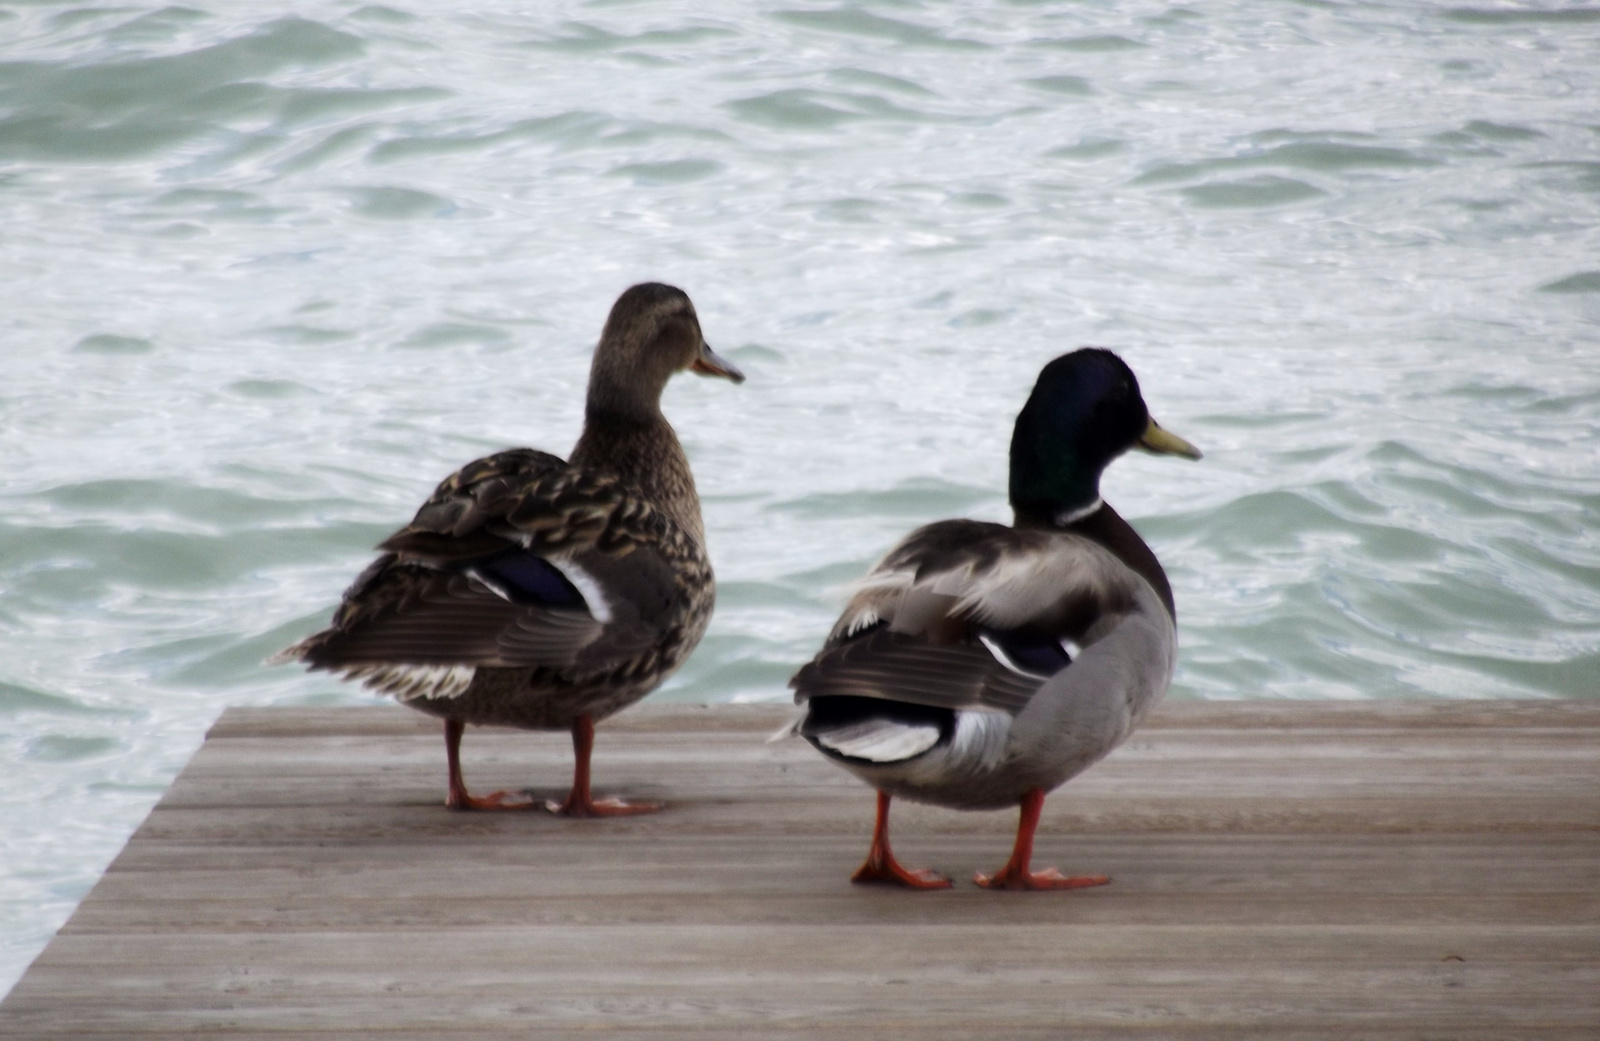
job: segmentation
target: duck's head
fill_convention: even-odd
[[[1011,446],[1009,495],[1017,514],[1059,525],[1087,516],[1100,506],[1099,479],[1106,465],[1131,448],[1199,460],[1201,452],[1187,441],[1161,428],[1150,415],[1133,372],[1114,352],[1099,348],[1084,348],[1056,358],[1044,367],[1016,422]]]
[[[656,414],[664,386],[674,374],[688,369],[699,374],[724,377],[738,384],[746,377],[735,365],[714,353],[704,339],[693,304],[681,289],[660,283],[644,283],[630,287],[616,300],[605,324],[592,366],[588,394],[588,412],[649,416]]]

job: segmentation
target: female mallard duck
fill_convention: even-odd
[[[1152,551],[1098,493],[1100,475],[1108,463],[1131,447],[1199,459],[1200,451],[1151,420],[1132,370],[1112,352],[1089,347],[1049,362],[1016,422],[1011,448],[1009,490],[1014,526],[966,520],[939,521],[912,532],[869,573],[816,658],[790,681],[807,713],[795,728],[822,753],[878,789],[878,813],[869,856],[852,880],[892,882],[916,888],[945,888],[951,881],[933,871],[904,869],[890,852],[887,820],[892,795],[962,809],[991,809],[1021,803],[1021,817],[1012,859],[994,876],[975,875],[978,884],[991,888],[1062,889],[1104,884],[1105,876],[1067,877],[1054,870],[1030,871],[1032,843],[1044,796],[1118,746],[1167,689],[1176,657],[1175,612],[1170,584]]]
[[[449,775],[447,805],[456,809],[522,809],[535,804],[504,792],[470,796],[459,771],[459,745],[465,723],[571,730],[576,756],[574,783],[566,802],[548,808],[571,817],[649,812],[660,804],[591,799],[588,780],[594,723],[640,699],[677,667],[701,639],[713,610],[714,584],[694,482],[680,442],[659,408],[668,378],[685,369],[742,382],[743,374],[706,345],[692,302],[680,289],[647,283],[624,291],[610,312],[592,363],[583,430],[569,462],[535,449],[511,449],[468,464],[442,482],[410,523],[379,545],[383,551],[346,592],[330,627],[283,651],[282,658],[337,672],[444,720]]]

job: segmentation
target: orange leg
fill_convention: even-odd
[[[1111,879],[1107,876],[1064,876],[1055,867],[1032,873],[1029,869],[1034,835],[1040,816],[1045,795],[1043,789],[1035,788],[1026,793],[1021,802],[1021,811],[1016,841],[1010,861],[993,876],[976,873],[973,880],[980,886],[993,889],[1036,890],[1052,890],[1085,888],[1107,884]]]
[[[590,758],[593,744],[594,728],[592,720],[588,715],[578,716],[571,728],[575,757],[574,784],[565,802],[548,801],[544,806],[551,812],[561,816],[582,817],[622,816],[657,812],[664,808],[664,803],[643,801],[630,804],[618,798],[592,799],[590,788]]]
[[[445,723],[445,736],[447,747],[448,775],[448,790],[446,806],[454,810],[522,810],[536,808],[538,804],[519,793],[498,791],[486,796],[471,796],[463,781],[460,765],[459,748],[464,729],[463,721],[447,719]]]
[[[907,869],[895,860],[888,841],[888,817],[891,795],[881,790],[877,794],[877,813],[872,843],[866,860],[850,879],[854,883],[879,883],[894,884],[916,889],[936,889],[949,888],[952,884],[948,878],[930,869]]]

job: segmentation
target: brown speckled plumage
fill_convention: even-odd
[[[641,698],[681,664],[703,635],[713,609],[714,584],[694,481],[680,443],[658,406],[665,382],[684,368],[742,381],[741,373],[706,347],[689,297],[672,287],[647,283],[624,292],[609,317],[592,365],[584,428],[569,462],[535,449],[512,449],[469,463],[442,482],[409,523],[379,545],[384,552],[347,590],[330,627],[289,648],[282,657],[343,674],[425,712],[456,722],[535,728],[574,728],[608,716]]]

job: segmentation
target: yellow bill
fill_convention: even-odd
[[[1203,458],[1201,451],[1185,439],[1161,427],[1152,417],[1144,433],[1136,443],[1136,447],[1153,454],[1166,455],[1176,455],[1195,460]]]

